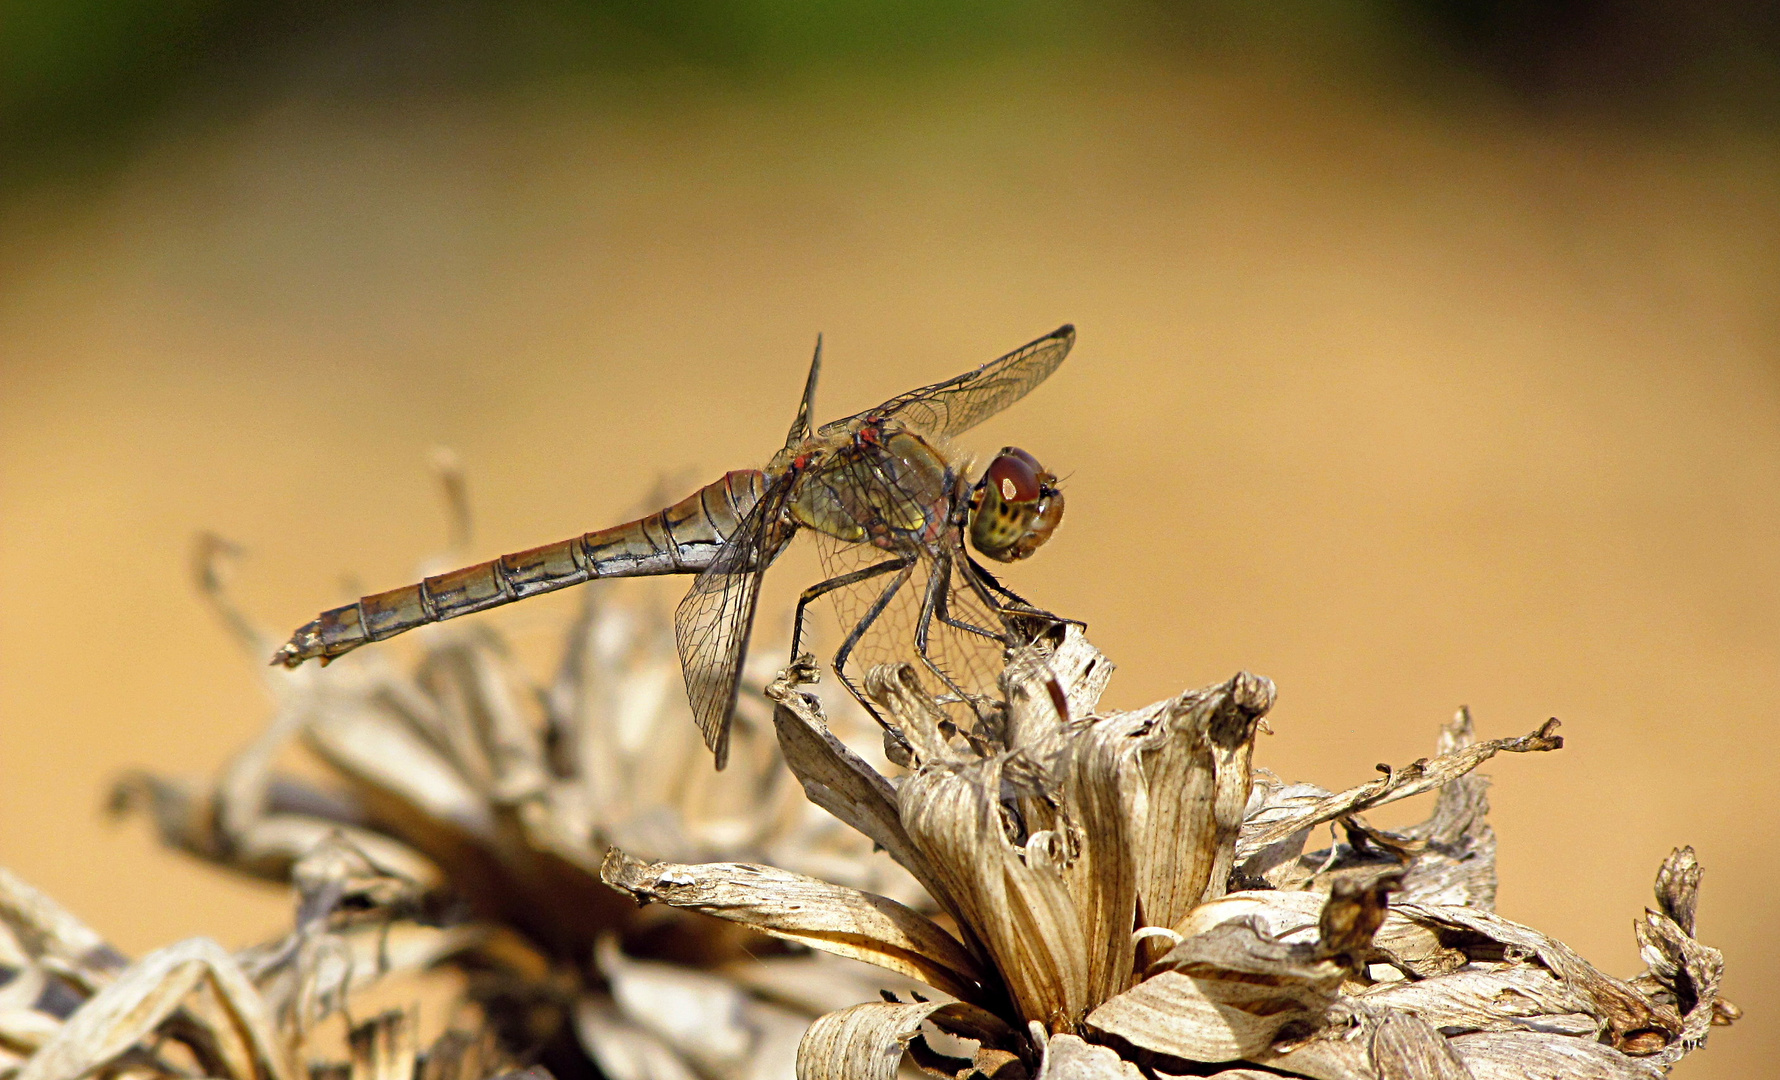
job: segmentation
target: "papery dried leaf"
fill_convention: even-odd
[[[674,964],[633,960],[624,956],[610,937],[601,941],[597,954],[598,967],[608,982],[612,998],[632,1026],[650,1032],[704,1074],[716,1076],[730,1074],[747,1061],[756,1037],[746,1018],[747,995],[741,988],[719,976]]]
[[[64,1023],[54,1016],[32,1008],[10,1008],[0,1011],[0,1046],[17,1055],[28,1056],[53,1039]]]
[[[1660,910],[1646,910],[1643,919],[1634,924],[1642,955],[1650,969],[1644,979],[1656,983],[1665,1002],[1671,1002],[1683,1013],[1682,1030],[1670,1044],[1646,1059],[1665,1068],[1704,1042],[1713,1023],[1728,1023],[1738,1015],[1736,1008],[1718,997],[1724,966],[1722,953],[1697,941],[1691,934],[1701,873],[1691,847],[1674,850],[1659,871],[1655,888]]]
[[[1532,929],[1487,912],[1461,907],[1437,907],[1398,905],[1393,912],[1437,932],[1446,945],[1463,950],[1473,961],[1535,960],[1591,1006],[1587,1011],[1605,1022],[1609,1039],[1618,1047],[1652,1053],[1667,1045],[1682,1029],[1681,1017],[1673,1007],[1654,1002],[1626,982],[1602,973],[1566,945]]]
[[[940,879],[938,886],[958,904],[962,923],[975,931],[994,960],[1023,1019],[1052,1025],[1072,1023],[1088,1007],[1088,942],[1052,851],[1054,840],[1048,833],[1031,836],[1025,848],[1015,849],[1003,829],[999,799],[1003,761],[992,759],[968,764],[926,766],[904,780],[898,792],[902,821]]]
[[[1459,905],[1491,910],[1494,906],[1497,886],[1495,862],[1496,837],[1487,820],[1489,779],[1475,772],[1468,772],[1445,783],[1439,790],[1434,810],[1427,820],[1402,831],[1402,835],[1424,845],[1408,863],[1402,886],[1394,902],[1439,905]],[[1438,755],[1450,754],[1474,743],[1473,724],[1468,710],[1460,708],[1450,724],[1443,726],[1437,747]]]
[[[635,1026],[610,999],[586,994],[577,1003],[574,1013],[575,1030],[581,1047],[610,1080],[700,1080],[696,1072],[656,1036]]]
[[[744,1004],[744,1021],[753,1033],[749,1056],[733,1073],[734,1080],[781,1080],[795,1076],[798,1051],[811,1020],[807,1013],[791,1011],[751,998]]]
[[[1196,907],[1178,931],[1178,936],[1186,940],[1204,933],[1221,924],[1239,921],[1255,921],[1262,932],[1271,939],[1287,944],[1313,944],[1317,937],[1317,927],[1328,896],[1320,893],[1272,890],[1252,890],[1229,894]]]
[[[1196,905],[1225,893],[1235,854],[1235,845],[1250,791],[1250,763],[1256,726],[1275,700],[1275,689],[1269,680],[1243,672],[1218,686],[1187,693],[1165,704],[1163,720],[1169,735],[1142,756],[1151,794],[1149,815],[1135,854],[1144,923],[1176,928]]]
[[[1270,1045],[1285,1024],[1316,1019],[1335,999],[1346,970],[1340,963],[1319,956],[1314,944],[1284,944],[1265,936],[1250,922],[1226,922],[1181,941],[1151,969],[1155,972],[1131,989],[1108,999],[1086,1017],[1088,1026],[1147,1050],[1187,1060],[1217,1062],[1247,1059]]]
[[[1540,967],[1532,965],[1482,965],[1431,978],[1381,983],[1356,995],[1370,1006],[1415,1014],[1448,1034],[1476,1031],[1536,1031],[1593,1038],[1602,1030],[1603,1022],[1591,1013],[1594,1004]]]
[[[413,733],[408,726],[382,713],[359,708],[320,713],[304,731],[308,742],[321,758],[358,786],[360,795],[379,818],[396,824],[406,835],[454,832],[453,844],[492,843],[497,832],[491,808],[444,756]]]
[[[500,1075],[511,1067],[511,1063],[501,1052],[497,1036],[490,1025],[482,1024],[474,1033],[453,1029],[442,1032],[427,1049],[420,1063],[416,1080],[483,1080]],[[536,1080],[549,1080],[549,1073],[535,1066],[530,1072]]]
[[[1012,1029],[992,1013],[964,1002],[869,1002],[824,1015],[811,1024],[800,1045],[797,1060],[797,1080],[895,1080],[907,1044],[919,1037],[923,1023],[930,1021],[952,1036],[971,1040],[985,1046],[1009,1050],[1020,1041]]]
[[[349,1080],[413,1080],[417,1064],[419,1048],[413,1018],[403,1010],[390,1010],[354,1027],[349,1033],[350,1065]]]
[[[74,1080],[118,1058],[169,1019],[202,984],[214,991],[222,1019],[230,1027],[211,1031],[220,1044],[240,1043],[250,1051],[240,1069],[230,1074],[236,1080],[286,1080],[288,1073],[284,1045],[277,1040],[269,1011],[232,956],[210,939],[191,939],[159,950],[133,965],[79,1009],[52,1039],[20,1070],[17,1080]]]
[[[896,721],[900,737],[907,745],[911,754],[911,766],[971,760],[977,756],[956,730],[951,717],[925,690],[920,679],[909,664],[879,664],[866,672],[863,685],[866,694]]]
[[[694,865],[642,862],[613,848],[602,869],[603,881],[645,903],[654,901],[727,919],[809,947],[872,963],[921,980],[953,996],[980,1001],[987,976],[962,944],[927,918],[887,898],[768,867],[733,863]]]
[[[927,856],[913,843],[902,821],[896,787],[831,733],[815,697],[798,692],[793,672],[767,686],[766,695],[775,702],[774,723],[786,765],[799,780],[809,800],[845,822],[888,853],[893,860],[908,870],[942,908],[963,924],[963,914]]]
[[[461,778],[450,763],[409,730],[406,724],[380,712],[345,709],[317,718],[306,733],[317,752],[356,786],[378,823],[443,868],[457,891],[480,917],[514,923],[558,953],[583,956],[601,931],[623,919],[624,903],[597,881],[596,855],[581,845],[559,844],[542,805],[533,800],[513,805],[490,805]]]
[[[1374,1009],[1346,998],[1330,1009],[1324,1026],[1255,1054],[1255,1062],[1319,1080],[1475,1080],[1445,1039],[1425,1022],[1412,1015]]]
[[[246,833],[257,820],[275,810],[270,804],[273,792],[280,780],[273,771],[274,760],[294,738],[306,722],[307,707],[314,699],[309,695],[286,695],[298,699],[286,701],[263,732],[230,760],[219,778],[214,799],[217,831],[225,844]],[[341,824],[364,825],[363,819],[354,819]],[[336,804],[332,809],[350,811],[348,807]],[[311,801],[311,814],[321,800]],[[285,777],[284,784],[302,784]]]
[[[1055,753],[1062,731],[1069,722],[1092,714],[1071,709],[1067,689],[1052,664],[1054,656],[1047,648],[1028,646],[1012,651],[1000,676],[1000,686],[1006,706],[999,730],[986,733],[996,749],[1020,751],[1024,760],[1035,763],[1046,762]]]
[[[1088,940],[1102,945],[1088,950],[1088,1001],[1100,1001],[1127,988],[1135,979],[1135,949],[1130,932],[1137,919],[1140,871],[1152,802],[1139,756],[1166,733],[1152,718],[1141,714],[1122,714],[1094,721],[1067,736],[1055,768],[1060,781],[1063,816],[1077,839],[1076,856],[1065,864],[1064,879]]]
[[[1117,1053],[1108,1047],[1092,1045],[1072,1034],[1051,1035],[1044,1048],[1044,1057],[1036,1080],[1143,1080],[1143,1073],[1135,1063],[1123,1060]]]
[[[1662,1070],[1593,1040],[1535,1033],[1478,1033],[1454,1037],[1450,1044],[1475,1080],[1657,1080],[1664,1075]]]
[[[1258,852],[1305,829],[1353,813],[1429,791],[1460,777],[1499,752],[1527,753],[1560,749],[1564,740],[1555,734],[1558,723],[1554,718],[1524,737],[1491,740],[1464,746],[1430,760],[1420,760],[1400,769],[1390,770],[1382,778],[1341,792],[1240,840],[1235,856],[1242,863]]]
[[[813,1017],[888,992],[900,998],[908,998],[913,993],[932,996],[928,985],[916,979],[898,976],[882,968],[832,962],[827,956],[806,955],[751,959],[726,965],[721,970],[723,975],[761,999],[775,1002]]]
[[[1258,767],[1251,769],[1251,793],[1238,834],[1237,851],[1246,852],[1233,875],[1233,884],[1244,883],[1246,887],[1269,885],[1281,889],[1298,888],[1310,875],[1297,868],[1294,862],[1302,853],[1314,826],[1307,826],[1268,845],[1257,847],[1252,841],[1276,823],[1299,818],[1303,811],[1331,795],[1326,789],[1311,783],[1286,783],[1268,770]]]
[[[372,858],[430,889],[441,885],[444,877],[438,867],[408,846],[361,825],[343,824],[339,816],[316,816],[262,809],[254,817],[243,813],[228,814],[231,823],[224,828],[218,798],[195,785],[134,772],[121,777],[114,785],[107,809],[117,814],[146,806],[163,844],[264,880],[285,881],[294,862],[331,835],[341,834]],[[343,806],[342,801],[309,785],[275,777],[274,787],[283,797],[271,802]]]
[[[1370,1049],[1374,1067],[1380,1080],[1476,1080],[1445,1040],[1426,1020],[1412,1014],[1400,1012],[1384,1012],[1372,1033]]]
[[[1088,641],[1080,626],[1063,625],[1060,636],[1051,633],[1010,652],[999,681],[1007,710],[998,730],[985,732],[996,749],[1023,751],[1029,760],[1045,760],[1056,750],[1056,740],[1066,725],[1091,716],[1116,666]]]
[[[1064,694],[1068,719],[1087,717],[1094,714],[1105,688],[1117,666],[1089,642],[1082,626],[1067,624],[1062,627],[1062,640],[1049,652],[1047,663]],[[1042,638],[1036,645],[1043,647],[1049,643]]]
[[[540,793],[546,782],[543,747],[537,730],[519,708],[524,698],[514,690],[525,681],[506,658],[494,639],[489,647],[476,647],[466,633],[455,641],[430,649],[418,672],[416,681],[436,704],[440,727],[438,734],[461,775],[493,802],[514,802]]]
[[[1201,934],[1222,923],[1254,918],[1269,937],[1282,943],[1310,945],[1319,941],[1321,916],[1329,897],[1325,893],[1269,890],[1255,890],[1229,894],[1198,907],[1184,924],[1185,937]],[[1421,978],[1441,975],[1463,968],[1470,960],[1461,950],[1444,944],[1436,930],[1401,915],[1394,906],[1386,909],[1383,921],[1373,936],[1371,959],[1390,963]]]
[[[76,980],[84,991],[94,992],[108,983],[128,964],[127,960],[80,920],[48,896],[5,868],[0,868],[0,917],[16,942],[33,960],[54,962],[58,972]]]

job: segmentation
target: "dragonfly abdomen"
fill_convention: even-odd
[[[423,625],[465,615],[597,578],[696,573],[706,569],[761,496],[765,480],[758,470],[735,471],[661,511],[627,523],[438,575],[408,586],[368,596],[324,613],[302,628],[274,655],[274,662],[293,667],[310,658],[329,660],[368,642],[379,641]]]

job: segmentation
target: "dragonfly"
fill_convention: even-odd
[[[971,648],[1001,650],[1031,639],[1040,627],[1068,621],[1039,610],[1006,587],[972,553],[1006,564],[1028,557],[1048,540],[1061,520],[1065,500],[1055,477],[1024,450],[1005,446],[973,481],[966,456],[952,453],[949,441],[1018,401],[1057,370],[1075,342],[1074,326],[1066,325],[970,372],[895,397],[862,412],[812,428],[811,419],[823,352],[819,337],[794,422],[782,449],[761,469],[732,471],[671,506],[629,522],[456,570],[328,610],[296,631],[271,660],[291,668],[313,658],[323,662],[409,630],[596,579],[675,574],[697,575],[675,614],[676,643],[692,712],[719,769],[726,763],[730,725],[764,574],[800,531],[822,537],[826,578],[801,592],[792,621],[792,664],[801,659],[806,608],[825,595],[858,597],[832,666],[843,686],[874,715],[879,715],[847,667],[857,652],[910,661],[935,682],[945,701],[980,710],[994,677],[970,666]],[[906,616],[894,627],[886,614],[899,604]]]

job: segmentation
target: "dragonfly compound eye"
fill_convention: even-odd
[[[993,461],[986,472],[985,479],[1003,501],[1011,503],[1028,503],[1040,497],[1041,491],[1040,475],[1041,469],[1029,454],[1014,448],[1006,448]]]
[[[980,483],[970,522],[971,545],[990,559],[1009,563],[1026,557],[1046,541],[1059,523],[1063,508],[1063,494],[1054,487],[1055,476],[1044,470],[1029,453],[1009,446],[992,461]]]

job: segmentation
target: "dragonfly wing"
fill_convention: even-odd
[[[675,612],[676,641],[692,713],[720,770],[727,762],[730,723],[758,599],[759,584],[767,566],[784,546],[784,540],[772,536],[784,499],[783,487],[769,492],[756,504],[707,569],[701,572]]]
[[[833,434],[850,428],[866,418],[897,418],[922,434],[947,437],[962,433],[1011,405],[1047,378],[1063,361],[1076,339],[1073,325],[1068,325],[963,375],[900,395],[875,408],[822,426],[821,434]]]

